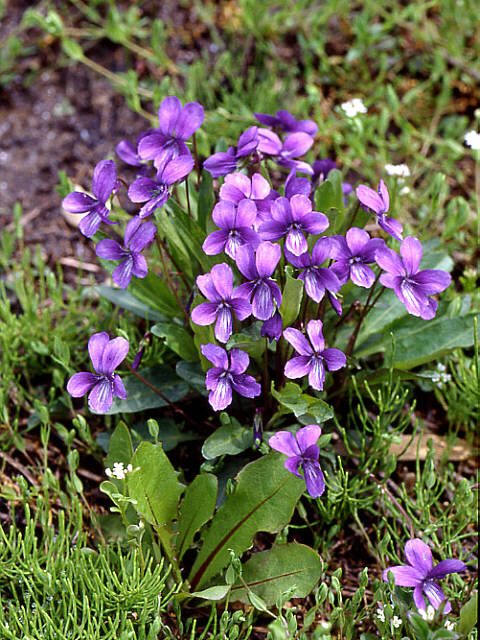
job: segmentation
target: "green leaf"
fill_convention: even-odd
[[[129,286],[130,292],[137,298],[149,306],[169,316],[176,317],[183,317],[183,313],[178,304],[174,295],[169,289],[166,283],[158,276],[150,272],[144,279],[133,278]]]
[[[416,613],[412,613],[410,617],[410,623],[413,629],[418,640],[429,640],[430,636],[430,629],[428,624],[420,615]]]
[[[136,500],[135,510],[151,524],[158,528],[169,525],[176,516],[180,497],[184,487],[179,482],[175,471],[160,445],[154,445],[148,442],[143,442],[138,447],[132,459],[133,471],[127,475],[128,487],[130,497]]]
[[[111,468],[115,462],[123,462],[125,466],[130,463],[133,453],[133,447],[130,432],[126,424],[122,421],[120,421],[114,431],[110,439],[108,447],[108,454],[105,459],[105,466]]]
[[[164,338],[168,347],[183,359],[194,361],[198,359],[198,353],[191,335],[183,328],[170,322],[161,322],[152,326],[151,331],[156,337]]]
[[[228,341],[226,348],[228,351],[234,348],[238,348],[244,351],[252,358],[258,362],[262,362],[265,349],[265,338],[256,338],[243,332],[241,333],[232,335]]]
[[[395,339],[394,367],[404,369],[408,369],[440,358],[453,349],[460,347],[469,347],[473,345],[474,339],[473,332],[474,314],[469,314],[463,317],[450,317],[438,314],[434,319],[427,321],[417,317],[409,316],[397,322],[392,328]],[[387,362],[391,349],[391,345],[386,354]]]
[[[302,392],[300,387],[295,383],[289,381],[280,392],[276,391],[272,382],[271,391],[273,396],[279,403],[281,407],[277,415],[283,415],[289,413],[293,413],[300,422],[305,425],[314,423],[319,424],[333,418],[333,411],[331,407],[322,400]]]
[[[84,57],[84,53],[81,46],[74,40],[69,38],[62,38],[62,48],[66,55],[72,59],[76,61],[81,61]]]
[[[294,543],[275,545],[270,550],[254,554],[242,567],[242,577],[251,590],[268,605],[273,605],[284,591],[293,590],[290,597],[299,598],[304,598],[314,589],[320,578],[322,566],[318,553],[306,545]],[[231,601],[240,601],[248,605],[249,600],[248,592],[240,582],[232,588]]]
[[[212,474],[199,474],[187,489],[183,500],[180,506],[180,511],[178,527],[178,535],[175,542],[178,561],[182,558],[184,554],[190,547],[193,541],[195,534],[212,516],[215,508],[217,493],[217,478]]]
[[[212,368],[212,364],[201,352],[201,345],[205,345],[211,343],[215,343],[214,324],[205,326],[198,325],[190,321],[190,326],[194,334],[194,343],[197,349],[202,369],[204,372]],[[203,301],[197,296],[193,301],[192,309]]]
[[[205,239],[205,232],[196,221],[189,217],[174,201],[170,199],[165,206],[169,212],[169,219],[175,230],[178,238],[187,254],[195,259],[204,272],[210,271],[212,266],[222,259],[221,257],[211,256],[207,256],[204,252],[202,246]],[[164,216],[157,218],[163,221]],[[167,234],[167,240],[169,239]]]
[[[302,280],[292,277],[289,269],[285,269],[285,286],[282,295],[282,300],[279,311],[282,317],[284,329],[293,324],[299,315],[303,294],[303,284]]]
[[[230,589],[230,585],[216,585],[218,586],[213,586],[201,591],[195,592],[189,594],[190,597],[195,597],[203,599],[216,601],[221,600],[226,596]]]
[[[164,399],[143,382],[133,375],[122,378],[128,395],[125,400],[115,398],[111,408],[106,413],[110,415],[120,413],[133,413],[148,409],[164,407],[168,404]],[[138,373],[148,382],[161,392],[169,401],[173,403],[177,402],[185,397],[190,390],[187,384],[179,381],[174,372],[168,366],[161,366],[142,369]]]
[[[150,320],[163,321],[167,319],[167,316],[154,309],[149,305],[141,301],[128,291],[113,287],[102,285],[96,287],[96,291],[102,296],[121,308],[126,309],[131,311],[140,317]]]
[[[283,464],[284,460],[283,456],[267,455],[248,465],[239,473],[234,492],[227,496],[225,503],[218,510],[209,529],[204,536],[202,548],[197,557],[191,572],[190,581],[194,589],[203,584],[222,570],[230,561],[230,548],[239,556],[252,545],[254,535],[259,531],[278,532],[289,522],[296,504],[305,489],[304,481],[285,470]]]
[[[227,413],[222,413],[221,418],[223,425],[207,438],[202,447],[202,454],[206,460],[211,460],[224,455],[236,455],[244,451],[253,444],[253,429],[243,427],[235,418],[230,418]]]
[[[328,179],[321,183],[315,192],[315,210],[323,213],[327,213],[330,208],[336,207],[336,197],[335,190],[333,185],[329,179]]]
[[[477,623],[478,611],[478,592],[474,592],[471,597],[463,607],[461,608],[459,616],[459,622],[457,623],[456,630],[463,635],[467,636]]]
[[[176,365],[176,372],[177,376],[186,382],[191,387],[204,396],[208,396],[209,392],[206,388],[205,375],[199,362],[191,362],[179,361]]]
[[[202,179],[199,192],[198,207],[197,220],[200,228],[206,232],[206,223],[212,212],[215,202],[215,198],[213,188],[213,182],[211,174],[204,170],[202,172]]]

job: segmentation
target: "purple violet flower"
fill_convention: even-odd
[[[366,288],[370,288],[373,284],[375,280],[375,272],[366,264],[375,262],[375,255],[377,250],[385,247],[384,239],[376,238],[371,239],[368,233],[363,229],[352,227],[346,232],[346,237],[339,235],[331,236],[332,246],[330,257],[337,261],[331,266],[331,270],[335,273],[343,286],[350,278],[355,285]]]
[[[202,293],[209,301],[199,305],[192,310],[191,318],[194,323],[204,326],[215,323],[215,338],[221,342],[226,343],[232,334],[232,309],[241,322],[251,315],[251,304],[243,297],[237,295],[237,290],[233,291],[233,274],[231,269],[225,262],[213,266],[211,272],[197,277],[197,285]]]
[[[320,212],[312,211],[312,204],[307,196],[299,194],[289,199],[281,197],[272,203],[271,214],[272,219],[261,224],[258,231],[263,240],[277,240],[286,235],[285,246],[292,254],[298,256],[308,251],[308,245],[304,233],[315,235],[322,233],[329,225],[327,216]]]
[[[299,469],[300,465],[302,468],[308,494],[313,498],[318,498],[323,494],[325,487],[324,477],[318,461],[319,455],[319,448],[317,442],[321,434],[321,428],[315,424],[302,427],[294,434],[288,431],[279,431],[269,439],[269,446],[279,452],[288,456],[284,464],[285,468],[292,473],[302,479]]]
[[[281,257],[281,246],[267,242],[262,242],[255,251],[250,245],[245,245],[238,248],[236,258],[237,266],[248,282],[237,287],[236,293],[252,301],[252,313],[254,317],[265,321],[273,317],[276,303],[279,308],[282,299],[282,295],[278,286],[271,278]]]
[[[433,566],[431,550],[421,539],[416,538],[407,541],[404,548],[408,565],[399,565],[387,568],[383,572],[383,580],[388,583],[388,571],[393,572],[396,586],[409,587],[414,587],[413,598],[417,609],[421,611],[426,610],[424,594],[427,598],[436,611],[445,600],[446,603],[442,612],[446,614],[451,611],[451,604],[447,601],[444,592],[436,581],[443,578],[448,574],[463,571],[468,567],[461,561],[454,559],[446,559]]]
[[[363,207],[370,209],[377,215],[377,219],[380,226],[384,231],[399,241],[402,241],[403,227],[399,221],[385,215],[389,208],[389,196],[387,188],[383,180],[380,180],[378,192],[363,184],[358,186],[355,192]]]
[[[313,120],[297,120],[292,114],[285,110],[278,110],[275,116],[262,113],[254,113],[255,118],[263,125],[271,127],[277,127],[286,132],[290,133],[302,131],[313,137],[318,132],[318,126]]]
[[[156,180],[146,177],[138,177],[130,186],[128,190],[128,196],[133,203],[145,202],[138,214],[140,218],[144,218],[150,215],[158,208],[162,207],[166,202],[170,195],[168,187],[188,175],[193,168],[194,164],[193,158],[189,155],[184,155],[171,160],[167,162],[162,170],[158,172]]]
[[[201,347],[202,354],[215,365],[212,369],[208,370],[206,376],[206,388],[210,391],[209,402],[215,411],[224,410],[232,401],[232,388],[242,396],[252,398],[261,394],[261,387],[253,377],[244,373],[249,364],[249,357],[247,353],[239,349],[234,348],[228,353],[221,347],[210,343]]]
[[[261,337],[267,337],[270,343],[273,340],[278,341],[282,334],[283,326],[283,321],[278,309],[274,313],[272,317],[264,322],[262,326],[261,333]]]
[[[152,222],[147,222],[142,225],[142,220],[138,216],[131,219],[126,226],[123,248],[118,242],[111,239],[103,239],[97,244],[96,253],[99,257],[109,260],[121,260],[120,264],[115,268],[112,274],[113,281],[122,289],[127,288],[133,275],[139,278],[145,278],[148,272],[146,258],[139,253],[153,241],[156,231],[156,225]]]
[[[318,303],[323,299],[326,290],[335,293],[340,290],[341,284],[338,279],[332,268],[325,268],[320,266],[327,258],[331,257],[332,245],[331,237],[323,237],[317,241],[312,250],[312,254],[311,259],[308,250],[299,256],[296,256],[285,248],[285,258],[298,269],[303,269],[297,278],[304,281],[307,295],[313,300]]]
[[[92,237],[97,231],[102,222],[112,225],[117,224],[108,220],[110,212],[106,205],[106,203],[117,185],[115,165],[112,160],[103,160],[96,165],[93,175],[93,183],[92,190],[95,197],[82,192],[73,192],[67,195],[63,200],[62,205],[65,210],[73,214],[89,213],[80,220],[79,227],[81,233],[87,237]]]
[[[272,192],[270,185],[266,179],[260,173],[254,173],[251,178],[239,172],[235,172],[225,176],[224,184],[220,187],[220,199],[232,202],[237,205],[243,200],[247,199],[255,204],[257,211],[264,213],[269,213],[272,200],[276,192]]]
[[[228,151],[215,153],[205,160],[203,167],[214,177],[219,177],[236,171],[240,160],[244,157],[250,155],[258,147],[258,127],[252,126],[242,133],[238,141],[237,150],[235,151],[234,147],[229,147]]]
[[[150,129],[138,135],[136,142],[136,148],[129,140],[123,140],[118,143],[116,147],[116,153],[125,163],[131,166],[140,167],[142,172],[148,168],[144,161],[140,158],[138,151],[138,145],[143,138],[156,132],[154,129]]]
[[[204,252],[208,255],[216,255],[220,253],[224,250],[227,255],[235,260],[238,248],[243,245],[252,245],[255,249],[261,241],[256,232],[251,228],[255,221],[257,216],[257,210],[254,202],[247,199],[243,199],[239,203],[237,208],[233,202],[223,200],[216,204],[212,213],[212,217],[215,223],[220,229],[211,233],[205,240],[202,247]]]
[[[346,365],[346,357],[344,353],[335,348],[324,349],[325,344],[322,332],[323,323],[319,320],[310,320],[307,325],[308,340],[299,330],[292,328],[285,329],[283,333],[284,338],[291,344],[299,355],[289,360],[285,366],[285,376],[289,378],[300,378],[308,374],[309,385],[316,390],[323,390],[326,368],[330,371],[338,370]]]
[[[96,374],[88,372],[80,372],[73,375],[67,383],[67,392],[74,397],[81,397],[90,391],[88,398],[89,408],[96,413],[106,413],[110,408],[113,402],[113,395],[123,399],[127,397],[126,391],[120,376],[113,372],[126,357],[129,349],[129,342],[121,336],[111,340],[105,331],[91,335],[88,344],[88,351]]]
[[[270,155],[281,166],[289,168],[303,173],[312,174],[313,170],[309,164],[295,159],[305,154],[313,144],[314,140],[311,136],[303,132],[298,132],[289,134],[283,143],[275,133],[267,129],[259,128],[258,133],[259,139],[258,150],[262,153]]]
[[[307,178],[296,177],[296,173],[295,169],[292,169],[289,174],[285,182],[285,186],[284,190],[285,196],[289,199],[297,194],[301,194],[306,196],[310,196],[312,186],[310,182]]]
[[[142,160],[154,160],[154,165],[160,172],[169,161],[183,155],[191,156],[185,141],[190,138],[201,125],[204,119],[204,109],[198,102],[187,103],[182,107],[180,100],[176,97],[165,97],[160,106],[158,114],[159,122],[159,128],[153,133],[142,138],[138,146],[138,154]]]
[[[379,266],[386,272],[380,276],[380,281],[383,286],[393,289],[396,296],[405,306],[409,314],[428,320],[434,318],[438,304],[435,299],[428,297],[446,289],[451,283],[451,275],[441,270],[434,270],[428,269],[419,271],[419,267],[422,257],[423,249],[419,240],[409,235],[402,243],[400,247],[401,258],[396,252],[386,246],[376,251],[376,260]]]

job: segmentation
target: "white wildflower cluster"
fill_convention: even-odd
[[[452,376],[446,372],[446,367],[443,363],[438,363],[435,371],[432,376],[432,382],[436,384],[438,388],[442,389],[444,384],[452,379]]]
[[[384,168],[387,174],[391,176],[395,176],[403,179],[411,176],[409,168],[406,164],[400,164],[396,165],[392,164],[386,164]]]
[[[363,102],[360,98],[355,98],[351,100],[346,102],[345,102],[340,105],[342,109],[348,117],[353,118],[359,114],[363,114],[368,112]]]
[[[432,605],[428,605],[426,609],[426,610],[419,609],[418,612],[423,619],[430,622],[434,619],[435,615],[435,610],[433,606]]]
[[[380,604],[376,611],[376,616],[380,622],[385,622],[385,615],[382,604],[381,606]]]
[[[133,468],[131,464],[128,464],[125,468],[123,462],[115,462],[113,465],[113,469],[107,468],[105,470],[105,474],[109,477],[114,477],[120,480],[124,479],[127,473],[132,472]]]
[[[452,631],[455,629],[455,623],[452,621],[446,621],[444,626],[445,626],[446,629]]]
[[[480,134],[474,130],[472,130],[467,132],[464,136],[464,140],[466,145],[470,147],[474,150],[480,150]]]
[[[402,621],[401,618],[395,615],[394,615],[392,619],[391,623],[394,628],[398,628],[402,625]]]

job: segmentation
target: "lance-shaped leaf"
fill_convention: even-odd
[[[276,545],[270,550],[255,554],[242,566],[242,578],[249,588],[268,605],[274,604],[283,593],[294,588],[291,597],[304,598],[313,590],[321,576],[321,561],[317,552],[306,545],[294,543]],[[231,600],[249,604],[248,593],[243,584],[239,583],[232,588],[231,595]]]
[[[273,455],[267,455],[245,467],[239,474],[234,492],[228,496],[225,502],[217,512],[209,529],[205,534],[202,548],[197,557],[190,575],[190,579],[193,590],[197,589],[222,570],[230,560],[229,548],[239,555],[252,545],[254,535],[260,531],[275,533],[282,529],[289,521],[296,504],[304,490],[304,482],[289,472],[284,468],[282,459]]]
[[[237,455],[253,445],[253,429],[242,426],[235,418],[231,418],[226,412],[220,415],[222,426],[215,430],[205,441],[202,447],[202,454],[205,459],[210,460],[214,459],[223,455]]]
[[[183,328],[170,322],[161,322],[152,326],[151,330],[153,334],[161,338],[164,338],[167,346],[184,360],[189,361],[195,361],[198,357],[198,353],[193,340],[189,332]]]
[[[160,445],[154,445],[148,442],[142,442],[138,447],[132,459],[133,471],[127,475],[130,497],[136,500],[136,510],[151,524],[158,528],[169,525],[176,516],[180,497],[184,487],[178,480],[177,474]]]
[[[474,320],[475,314],[469,314],[462,317],[449,317],[445,315],[439,315],[431,320],[427,321],[411,316],[404,318],[394,325],[393,330],[395,341],[394,366],[403,369],[407,369],[439,359],[454,348],[472,346],[474,342]],[[390,355],[391,349],[387,349],[387,362]]]
[[[197,220],[200,228],[206,231],[206,223],[208,218],[211,214],[215,203],[215,195],[213,189],[213,181],[211,176],[205,169],[202,173],[202,179],[199,193],[197,215]]]
[[[303,281],[290,275],[289,271],[286,268],[285,273],[285,286],[282,295],[282,300],[279,311],[282,318],[284,329],[293,324],[299,315],[303,294]]]
[[[185,492],[185,496],[180,507],[180,513],[178,527],[178,535],[175,542],[175,546],[177,551],[177,559],[180,560],[193,542],[195,533],[212,517],[216,503],[217,491],[217,478],[212,474],[200,474],[194,480]]]
[[[167,316],[153,308],[149,305],[141,301],[128,291],[117,288],[104,285],[96,286],[96,291],[103,297],[107,299],[119,307],[124,309],[128,309],[140,317],[155,321],[163,321],[167,319]]]
[[[133,448],[131,436],[129,429],[122,420],[117,426],[111,436],[108,446],[108,454],[105,460],[105,467],[112,467],[115,462],[122,462],[125,466],[130,463],[133,453]]]

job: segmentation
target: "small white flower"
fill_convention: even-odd
[[[112,476],[112,472],[110,468],[106,468],[105,470],[105,474],[107,477],[111,477]]]
[[[455,627],[455,625],[453,621],[446,621],[444,626],[445,626],[446,629],[449,630],[453,631]]]
[[[123,462],[115,462],[113,465],[112,475],[116,478],[119,479],[124,479],[125,477],[125,471]]]
[[[127,465],[126,472],[132,472],[133,469],[132,464],[128,463],[130,464]]]
[[[418,612],[424,620],[428,621],[432,621],[434,619],[435,615],[435,610],[432,605],[428,605],[426,609],[426,611],[421,609],[418,610]]]
[[[367,110],[363,102],[360,98],[355,98],[351,100],[346,102],[345,102],[340,105],[342,109],[348,117],[352,118],[356,116],[361,113],[367,113]]]
[[[410,193],[410,188],[407,186],[403,186],[399,191],[399,195],[405,195],[409,193]]]
[[[385,616],[383,608],[379,606],[376,611],[376,615],[378,619],[382,622],[385,622]]]
[[[474,150],[480,150],[480,134],[474,130],[472,130],[467,132],[464,136],[464,140],[466,145],[470,147]]]
[[[396,176],[400,178],[405,178],[410,176],[410,172],[409,167],[405,164],[394,165],[392,164],[386,164],[384,168],[388,175],[392,176]]]
[[[402,624],[402,620],[398,616],[394,615],[391,622],[394,628],[399,628]]]
[[[438,363],[436,369],[441,372],[445,372],[446,370],[446,365],[445,365],[442,363]]]

